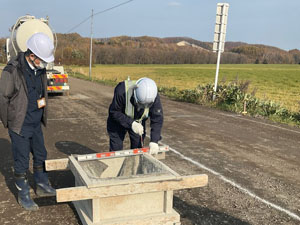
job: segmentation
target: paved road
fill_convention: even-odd
[[[273,123],[264,120],[241,116],[196,105],[171,101],[162,97],[165,116],[162,142],[170,146],[171,150],[163,162],[182,175],[207,173],[209,178],[209,183],[206,187],[179,191],[175,192],[174,207],[181,215],[181,221],[183,225],[202,224],[211,224],[216,225],[223,224],[268,225],[281,224],[295,225],[300,223],[300,129]],[[70,78],[71,91],[70,96],[55,96],[50,99],[49,126],[44,131],[45,140],[49,159],[64,158],[69,154],[100,152],[108,150],[108,136],[106,132],[107,111],[113,95],[113,88],[77,79]],[[6,130],[0,127],[0,147],[1,151],[0,172],[0,224],[81,224],[78,216],[71,203],[57,204],[54,198],[37,198],[33,195],[40,207],[38,212],[27,212],[20,209],[15,199],[16,191],[14,187],[12,173],[12,160],[10,148],[10,143]],[[71,172],[50,172],[50,180],[56,188],[72,186],[74,181]],[[129,148],[127,140],[124,148]]]

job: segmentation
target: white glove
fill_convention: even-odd
[[[134,132],[135,133],[141,136],[143,135],[144,131],[144,127],[139,123],[134,121],[131,126],[131,127]]]
[[[158,154],[159,148],[158,144],[154,142],[150,142],[149,144],[150,150],[150,154]]]

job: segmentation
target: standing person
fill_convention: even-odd
[[[18,53],[17,57],[11,59],[3,70],[0,82],[0,117],[5,128],[8,128],[8,132],[11,139],[13,157],[14,161],[14,170],[15,184],[18,190],[18,203],[27,210],[38,210],[38,205],[30,198],[30,188],[26,174],[29,168],[30,152],[33,154],[33,168],[36,194],[40,196],[54,196],[56,192],[49,183],[47,173],[45,172],[44,163],[47,157],[47,152],[45,147],[41,124],[42,122],[46,127],[47,117],[47,102],[48,104],[47,87],[46,64],[54,61],[53,53],[54,49],[53,41],[44,33],[35,33],[27,40],[27,51]]]
[[[151,126],[150,143],[149,145],[151,154],[157,154],[159,149],[158,142],[161,138],[161,131],[163,123],[163,111],[156,84],[151,78],[142,78],[137,81],[129,80],[121,82],[115,87],[113,100],[109,108],[109,114],[107,122],[107,129],[110,139],[110,151],[123,150],[123,142],[127,131],[129,134],[131,145],[131,149],[142,147],[144,141],[146,128],[145,125],[146,120],[150,117],[150,128]]]

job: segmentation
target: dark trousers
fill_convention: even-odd
[[[21,136],[10,130],[9,129],[9,134],[11,139],[13,156],[14,160],[14,173],[21,174],[26,173],[29,167],[30,153],[31,152],[33,156],[33,166],[38,167],[43,166],[45,161],[47,157],[47,152],[44,143],[43,133],[40,125],[34,127],[23,127],[22,129]]]
[[[137,148],[141,148],[142,147],[142,143],[141,136],[138,136],[140,135],[134,133],[131,129],[126,129],[118,125],[114,124],[108,124],[107,128],[108,134],[110,138],[110,151],[124,150],[123,149],[123,143],[126,133],[128,132],[130,140],[131,146],[130,148],[132,149]],[[144,141],[145,134],[144,134],[142,138]]]

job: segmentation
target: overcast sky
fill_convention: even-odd
[[[121,36],[119,35],[137,36],[176,37],[174,36],[189,37],[202,41],[213,41],[213,37],[216,13],[216,6],[219,1],[211,0],[134,0],[119,7],[99,14],[94,17],[94,38]],[[228,23],[226,41],[240,41],[252,44],[262,44],[274,46],[285,50],[296,49],[300,49],[300,33],[299,24],[300,0],[227,0],[226,2],[230,4],[229,8]],[[8,30],[16,21],[18,17],[28,14],[34,15],[39,18],[49,16],[50,20],[50,24],[57,33],[66,33],[74,27],[77,28],[70,32],[76,32],[85,38],[90,36],[91,21],[89,20],[77,27],[76,27],[79,24],[90,16],[92,9],[97,13],[109,8],[128,1],[128,0],[43,0],[31,0],[27,1],[17,0],[0,0],[1,5],[0,12],[0,37],[6,37],[10,35]]]

